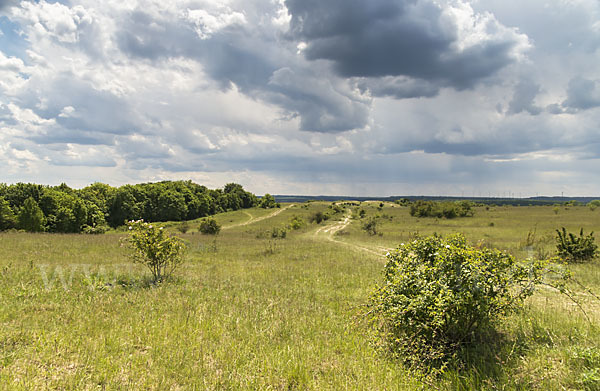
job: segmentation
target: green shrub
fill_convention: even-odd
[[[557,250],[559,257],[568,262],[584,262],[592,259],[596,256],[597,250],[597,246],[594,242],[593,232],[586,236],[583,233],[583,229],[580,230],[579,238],[572,233],[568,233],[564,227],[560,230],[556,230],[557,234],[556,240],[557,244]]]
[[[590,210],[594,211],[596,208],[600,206],[600,200],[593,200],[589,202],[588,205],[590,209]]]
[[[82,233],[87,234],[103,234],[107,232],[110,229],[108,225],[104,224],[102,225],[93,225],[95,226],[84,225],[82,228]]]
[[[186,221],[185,221],[177,226],[177,230],[181,233],[184,234],[188,232],[190,228],[189,223]]]
[[[318,224],[329,219],[329,215],[325,214],[320,211],[316,212],[314,214],[310,216],[309,220],[312,224],[314,222]]]
[[[216,235],[220,233],[221,227],[215,219],[209,218],[211,219],[203,219],[200,224],[199,229],[199,231],[203,234],[212,235]]]
[[[259,206],[262,208],[268,209],[271,208],[279,208],[280,204],[276,202],[275,198],[271,195],[267,193],[260,199]]]
[[[131,257],[135,263],[140,263],[148,267],[152,274],[153,282],[160,282],[172,274],[175,269],[184,261],[186,246],[180,238],[169,236],[160,228],[139,220],[129,222],[129,230],[130,234],[127,240],[129,247],[133,250]]]
[[[373,218],[371,218],[362,224],[362,229],[365,231],[370,235],[373,236],[377,234],[377,227],[378,223],[377,219]]]
[[[483,248],[479,249],[469,246],[462,235],[455,235],[446,239],[436,236],[418,239],[388,254],[388,261],[384,269],[385,280],[373,293],[367,307],[367,319],[373,327],[376,344],[394,357],[400,358],[410,365],[433,367],[443,366],[448,360],[457,355],[465,345],[479,340],[491,330],[496,322],[506,315],[520,308],[524,299],[532,294],[541,266],[530,268],[517,264],[512,256],[503,252]]]
[[[300,217],[296,216],[294,216],[290,221],[289,225],[290,229],[297,230],[302,228],[305,224],[304,220]]]
[[[458,217],[468,217],[473,216],[474,212],[472,203],[468,201],[444,202],[428,201],[420,200],[411,204],[410,211],[411,216],[418,217],[426,217],[445,218],[450,219]]]
[[[276,238],[285,239],[287,235],[287,231],[285,228],[277,227],[273,227],[270,232],[271,239],[272,238]]]

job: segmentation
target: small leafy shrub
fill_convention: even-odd
[[[313,222],[320,225],[320,223],[329,219],[329,215],[325,214],[320,211],[318,211],[311,215],[309,219],[312,224]]]
[[[177,228],[178,231],[183,234],[187,233],[189,231],[190,227],[189,223],[186,221],[184,221],[184,222],[178,225]]]
[[[593,211],[600,206],[600,200],[593,200],[589,202],[588,205],[590,209],[591,210]]]
[[[270,234],[271,238],[274,238],[285,239],[287,235],[287,230],[284,228],[277,227],[273,227]]]
[[[366,211],[365,210],[361,208],[359,212],[359,216],[361,219],[365,217],[366,213]]]
[[[298,230],[302,228],[305,224],[304,220],[302,218],[298,216],[295,216],[290,220],[289,225],[290,229],[294,230]]]
[[[104,224],[102,225],[97,225],[93,226],[85,225],[82,228],[82,233],[87,234],[103,234],[107,232],[110,229],[108,225]]]
[[[211,235],[216,235],[220,233],[221,227],[215,219],[209,218],[211,219],[203,219],[200,224],[199,229],[199,230],[202,234]]]
[[[138,221],[129,221],[129,229],[130,235],[126,240],[132,250],[131,257],[134,263],[140,263],[148,267],[152,274],[153,282],[160,282],[172,274],[177,267],[184,261],[186,247],[184,243],[180,238],[167,235],[162,229],[138,219]]]
[[[420,238],[388,254],[388,261],[384,270],[385,281],[374,291],[367,306],[367,319],[373,328],[376,345],[395,358],[400,358],[410,365],[418,367],[442,367],[454,357],[459,358],[459,353],[466,345],[483,339],[498,320],[521,307],[524,299],[532,294],[535,283],[540,277],[541,266],[527,267],[517,264],[511,255],[497,250],[470,247],[462,234],[444,239],[438,236]]]
[[[572,233],[568,233],[564,227],[560,230],[556,230],[557,234],[556,240],[558,256],[564,260],[571,262],[584,262],[593,259],[597,253],[597,246],[594,242],[593,232],[585,236],[583,233],[583,227],[580,231],[579,238]]]
[[[344,208],[343,206],[333,203],[329,206],[329,209],[333,209],[332,210],[334,214],[338,214],[343,213],[345,209]]]
[[[378,233],[377,228],[378,222],[375,218],[371,218],[362,224],[362,229],[365,231],[370,235],[373,236],[377,234]]]
[[[268,209],[273,208],[279,208],[281,204],[278,204],[273,196],[268,193],[267,193],[260,199],[259,206],[262,208]]]
[[[404,206],[408,205],[410,202],[407,198],[403,198],[395,201],[395,204],[399,205]]]
[[[557,215],[558,215],[558,214],[560,210],[560,208],[558,207],[554,207],[553,210],[554,214]]]

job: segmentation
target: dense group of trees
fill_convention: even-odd
[[[147,221],[175,221],[190,220],[211,215],[225,211],[252,207],[258,204],[257,196],[244,190],[241,185],[233,183],[228,184],[222,189],[210,189],[190,181],[163,181],[163,182],[121,186],[116,188],[102,183],[95,183],[82,189],[73,189],[64,184],[55,187],[33,184],[18,183],[12,185],[0,184],[0,230],[21,229],[32,232],[57,232],[68,233],[83,232],[96,233],[105,232],[108,227],[116,227],[123,225],[125,221],[143,219]]]

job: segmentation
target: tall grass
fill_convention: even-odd
[[[319,390],[506,389],[598,389],[600,382],[595,380],[600,367],[598,325],[600,308],[589,296],[580,295],[593,322],[589,323],[569,300],[550,290],[542,290],[528,302],[526,311],[509,319],[491,343],[473,347],[473,359],[465,368],[452,368],[440,378],[424,379],[376,352],[369,344],[368,331],[356,316],[381,274],[381,257],[314,236],[317,224],[308,224],[298,231],[289,231],[286,239],[271,239],[260,232],[286,225],[295,214],[307,221],[312,213],[329,210],[327,203],[312,203],[307,207],[297,205],[274,217],[243,226],[251,218],[242,211],[215,216],[223,226],[236,225],[213,238],[191,231],[183,236],[190,248],[188,260],[170,283],[151,285],[143,268],[128,264],[126,249],[120,246],[120,232],[97,236],[6,233],[0,235],[0,389],[13,390],[140,390],[306,389]],[[586,208],[571,207],[555,215],[551,207],[511,207],[479,208],[474,217],[452,220],[418,219],[409,216],[407,208],[363,204],[369,218],[379,214],[381,236],[370,236],[361,229],[360,221],[353,221],[336,240],[373,247],[394,247],[418,232],[422,234],[462,232],[475,243],[480,240],[524,257],[529,253],[518,245],[535,224],[537,238],[543,237],[558,227],[599,231],[600,217]],[[597,292],[600,284],[598,263],[573,266],[574,275]],[[271,212],[255,208],[247,211],[254,218]],[[541,241],[539,245],[552,251],[553,241]],[[176,232],[176,224],[166,224],[167,229]]]

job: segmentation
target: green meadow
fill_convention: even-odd
[[[0,390],[472,390],[600,390],[600,300],[600,265],[598,261],[570,266],[574,276],[584,286],[572,286],[578,304],[551,288],[542,287],[527,301],[523,312],[511,316],[500,326],[498,338],[473,350],[474,354],[462,368],[449,368],[436,378],[417,373],[375,351],[360,313],[375,285],[381,281],[386,252],[420,235],[464,233],[472,244],[505,250],[519,259],[549,257],[555,253],[555,230],[563,226],[570,231],[600,231],[600,208],[593,211],[584,206],[502,206],[476,207],[474,217],[450,219],[411,218],[408,207],[380,202],[340,203],[336,212],[331,203],[313,202],[282,205],[280,209],[246,209],[213,216],[223,227],[217,237],[198,233],[199,221],[160,223],[166,230],[183,238],[188,244],[187,260],[167,283],[153,285],[145,268],[131,263],[122,239],[128,235],[125,229],[101,235],[0,233]],[[273,228],[286,228],[295,216],[305,222],[298,230],[288,228],[285,238],[273,237]],[[377,222],[374,236],[366,232],[362,225],[371,218]],[[309,221],[318,211],[331,216],[319,224]],[[179,229],[183,223],[190,227],[184,235]]]

